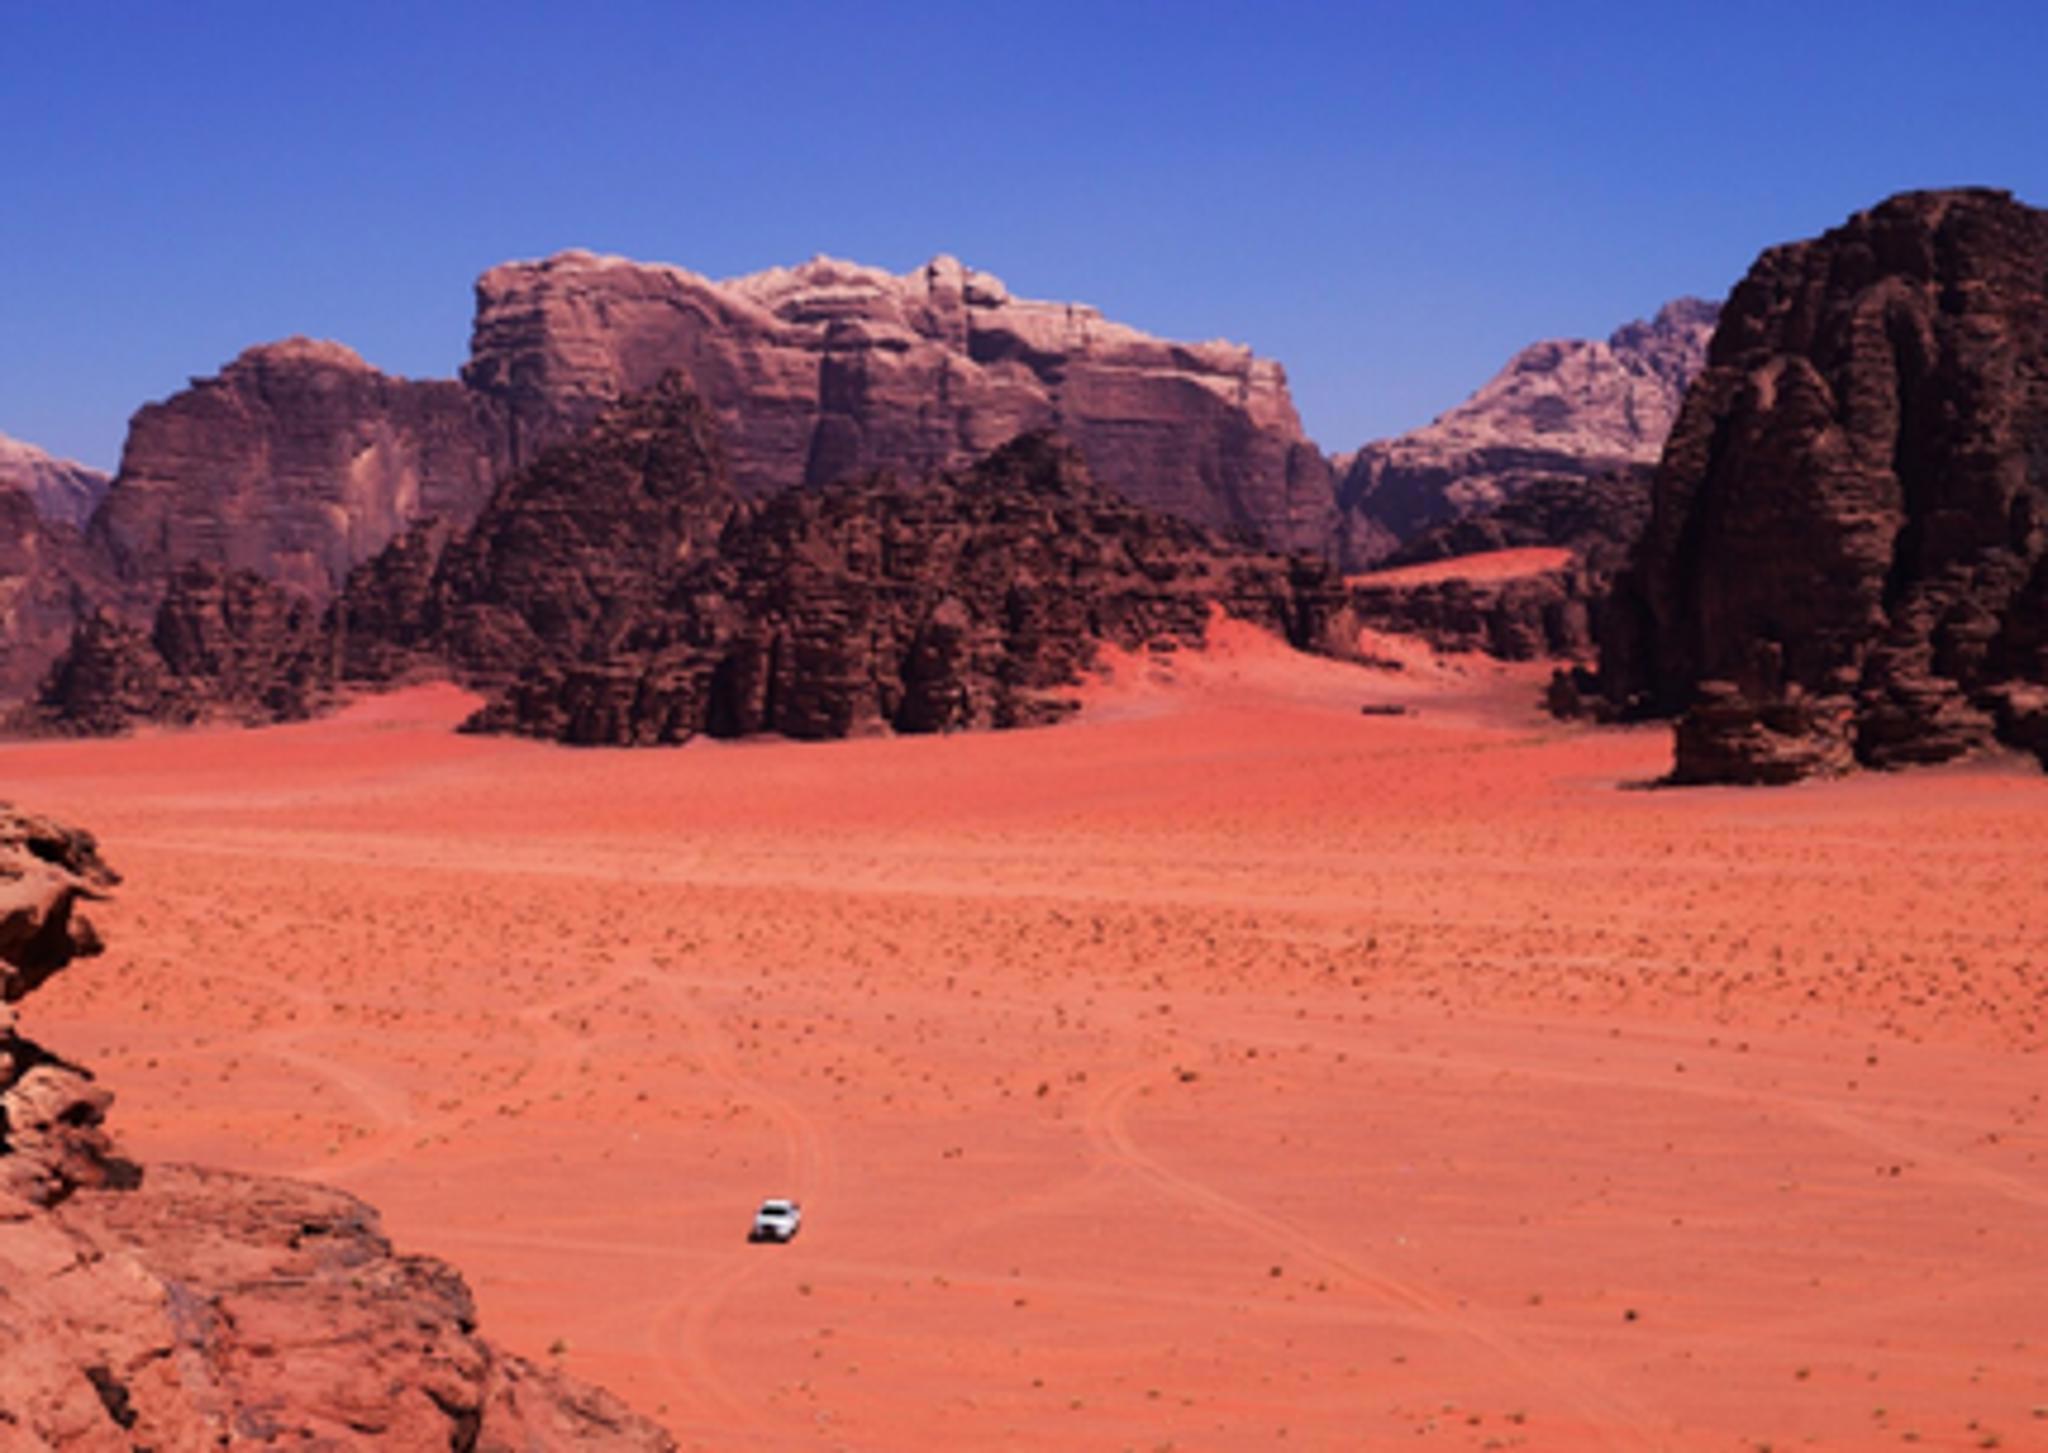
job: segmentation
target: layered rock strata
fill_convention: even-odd
[[[318,601],[331,594],[352,567],[374,554],[414,520],[427,514],[465,520],[482,504],[505,464],[504,427],[489,400],[453,381],[415,381],[382,374],[340,344],[298,338],[248,349],[225,368],[161,403],[145,406],[132,419],[119,473],[90,530],[130,589],[123,605],[152,603],[171,569],[195,560],[229,571],[250,571]]]
[[[432,1258],[396,1255],[368,1206],[332,1188],[179,1166],[138,1167],[117,1157],[103,1121],[111,1098],[85,1072],[18,1034],[8,1006],[0,1023],[0,1387],[0,1444],[45,1450],[115,1450],[288,1445],[336,1449],[673,1450],[672,1439],[607,1394],[505,1353],[477,1335],[474,1302],[457,1272]],[[75,958],[100,951],[98,938],[78,910],[115,884],[90,835],[0,806],[0,998],[10,1007]]]
[[[1422,429],[1367,445],[1338,462],[1337,505],[1342,514],[1336,551],[1351,569],[1379,563],[1415,537],[1439,525],[1492,510],[1541,479],[1590,478],[1656,462],[1691,381],[1702,367],[1718,310],[1715,304],[1686,297],[1667,304],[1651,320],[1629,323],[1603,341],[1547,340],[1527,347],[1469,399]]]
[[[676,269],[569,251],[545,261],[498,266],[480,279],[468,384],[505,408],[514,457],[522,462],[591,421],[608,402],[677,371],[712,409],[727,443],[735,489],[750,500],[886,468],[905,477],[965,467],[1021,432],[1054,429],[1077,447],[1096,478],[1138,504],[1215,528],[1240,530],[1274,548],[1321,549],[1332,525],[1329,467],[1303,435],[1280,366],[1236,344],[1167,342],[1106,319],[1089,306],[1018,299],[996,278],[943,256],[905,275],[826,258],[719,283]]]
[[[1675,776],[1686,781],[1775,781],[1856,763],[1880,768],[1949,759],[1998,739],[2040,751],[2042,690],[2048,671],[2048,215],[1996,191],[1965,190],[1901,194],[1816,239],[1766,251],[1733,294],[1656,474],[1650,521],[1618,595],[1601,658],[1601,689],[1612,711],[1636,715],[1682,714]]]

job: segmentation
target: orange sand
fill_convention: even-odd
[[[1376,571],[1346,577],[1348,584],[1370,586],[1416,586],[1453,580],[1493,582],[1524,577],[1562,569],[1573,559],[1570,550],[1554,547],[1526,547],[1485,552]]]
[[[1701,1448],[2048,1447],[2048,1123],[2044,1125],[2048,782],[2012,762],[1767,792],[1627,790],[1663,769],[1666,733],[1565,730],[1533,716],[1534,677],[1481,670],[1375,674],[1299,658],[1232,630],[1213,654],[1124,661],[1080,721],[1043,732],[812,745],[703,743],[676,752],[583,752],[450,734],[467,702],[450,688],[418,689],[307,727],[0,747],[0,793],[95,827],[129,884],[101,920],[114,945],[30,1005],[30,1029],[100,1069],[131,1152],[327,1178],[375,1201],[398,1242],[460,1263],[498,1340],[613,1386],[699,1448]],[[782,1192],[806,1201],[806,1231],[788,1248],[743,1243],[753,1203]],[[1408,717],[1360,717],[1365,700],[1419,702]]]

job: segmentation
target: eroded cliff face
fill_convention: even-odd
[[[1998,738],[2039,751],[2048,746],[2048,255],[2048,215],[1992,190],[1963,190],[1899,195],[1814,240],[1767,250],[1733,294],[1656,473],[1651,517],[1602,648],[1602,689],[1616,709],[1637,714],[1681,714],[1675,777],[1685,781],[1782,781],[1817,772],[1948,759]]]
[[[29,702],[6,721],[9,728],[36,734],[112,735],[144,722],[181,727],[215,719],[257,724],[304,719],[330,700],[337,685],[335,645],[322,612],[312,602],[250,571],[229,571],[195,560],[174,571],[148,628],[101,607],[83,620]]]
[[[505,463],[503,427],[490,402],[452,381],[415,381],[382,374],[340,344],[295,339],[248,349],[219,373],[134,415],[118,475],[90,528],[128,588],[118,605],[147,609],[171,570],[190,561],[252,572],[317,601],[327,598],[351,570],[423,514],[467,520],[484,501]]]
[[[116,590],[108,563],[70,523],[45,516],[29,489],[0,482],[0,707],[23,698],[32,690],[53,658],[65,647],[76,624]]]
[[[1173,516],[1147,510],[1096,484],[1076,450],[1035,433],[1007,443],[970,468],[907,481],[882,472],[746,502],[732,483],[714,412],[674,374],[606,409],[575,441],[551,448],[501,488],[470,531],[449,541],[435,562],[431,539],[409,536],[357,574],[339,604],[350,668],[378,680],[438,660],[499,694],[473,725],[587,744],[645,745],[762,732],[817,738],[874,730],[929,731],[1021,725],[1055,719],[1073,707],[1064,695],[1106,640],[1123,646],[1199,644],[1217,609],[1253,619],[1307,645],[1327,636],[1325,617],[1341,607],[1341,584],[1326,566],[1258,553]]]
[[[1018,438],[966,471],[944,471],[909,484],[884,474],[783,493],[732,518],[711,556],[658,576],[658,588],[639,611],[573,652],[539,654],[471,725],[587,744],[650,745],[763,732],[818,739],[872,731],[927,732],[1023,726],[1059,720],[1078,706],[1071,693],[1104,644],[1164,651],[1201,645],[1217,613],[1257,622],[1299,646],[1343,650],[1353,641],[1340,579],[1324,563],[1251,551],[1177,518],[1140,508],[1093,482],[1077,451],[1035,433]]]
[[[502,403],[511,421],[513,456],[522,463],[590,421],[607,402],[676,370],[719,419],[740,495],[759,499],[796,484],[820,485],[883,467],[908,476],[967,465],[1021,432],[1053,428],[1075,444],[1095,476],[1136,503],[1213,527],[1242,529],[1272,547],[1321,549],[1332,525],[1330,475],[1318,451],[1304,439],[1280,366],[1234,344],[1167,342],[1105,319],[1090,306],[1014,299],[1000,281],[943,256],[905,275],[825,258],[719,283],[682,270],[574,252],[493,269],[480,279],[468,385]]]
[[[100,952],[100,940],[81,910],[117,883],[89,834],[0,804],[0,1369],[0,1445],[51,1450],[128,1450],[295,1445],[338,1449],[565,1450],[673,1450],[672,1439],[607,1394],[505,1353],[477,1335],[474,1302],[457,1272],[434,1259],[395,1254],[368,1205],[331,1188],[182,1166],[137,1166],[119,1157],[104,1122],[112,1098],[86,1071],[17,1032],[11,1007],[77,958]]]
[[[1718,310],[1716,304],[1689,298],[1667,303],[1652,320],[1626,324],[1604,341],[1550,340],[1528,346],[1471,398],[1422,429],[1367,445],[1345,460],[1337,487],[1339,510],[1338,553],[1353,568],[1376,563],[1433,527],[1492,510],[1539,480],[1589,479],[1657,461],[1690,383],[1701,369]]]

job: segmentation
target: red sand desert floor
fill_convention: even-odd
[[[1665,732],[1562,729],[1534,715],[1532,677],[1427,669],[1376,675],[1290,656],[1234,631],[1210,655],[1124,663],[1078,722],[1019,734],[605,753],[453,735],[466,698],[423,687],[305,727],[0,747],[4,794],[95,828],[129,882],[100,919],[114,947],[37,997],[30,1028],[101,1072],[130,1152],[323,1178],[376,1202],[399,1244],[459,1263],[497,1340],[611,1386],[701,1448],[2048,1448],[2047,781],[2011,761],[1773,791],[1638,791],[1666,762]],[[807,1227],[787,1248],[744,1243],[752,1206],[769,1193],[801,1197]],[[1365,700],[1419,703],[1408,717],[1361,717]]]

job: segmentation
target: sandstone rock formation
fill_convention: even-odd
[[[723,430],[736,488],[747,499],[887,468],[907,477],[967,465],[1021,432],[1053,428],[1076,445],[1096,477],[1139,504],[1217,528],[1239,528],[1271,547],[1321,549],[1331,527],[1329,472],[1318,451],[1304,439],[1280,367],[1235,344],[1166,342],[1104,319],[1093,307],[1015,299],[998,279],[943,256],[905,275],[825,258],[719,283],[676,269],[569,251],[542,262],[505,264],[480,279],[468,384],[502,403],[511,421],[513,456],[522,461],[590,421],[606,402],[677,370],[713,410]]]
[[[1076,705],[1067,693],[1106,643],[1163,650],[1200,644],[1218,610],[1269,627],[1299,646],[1347,650],[1342,583],[1323,563],[1254,553],[1182,520],[1141,509],[1092,481],[1077,451],[1035,433],[1011,442],[968,471],[942,473],[911,485],[882,474],[816,489],[793,489],[733,518],[712,557],[664,574],[654,606],[586,640],[585,650],[538,659],[473,725],[583,743],[648,744],[764,732],[816,739],[884,728],[913,733],[1055,721]]]
[[[1537,480],[1489,511],[1442,525],[1416,538],[1389,557],[1379,571],[1352,578],[1350,600],[1362,622],[1377,631],[1419,636],[1443,652],[1479,652],[1510,660],[1557,658],[1576,663],[1593,659],[1614,579],[1626,565],[1648,514],[1648,469],[1632,468],[1589,479],[1573,477]],[[1502,570],[1510,552],[1531,560],[1528,569]]]
[[[0,492],[19,490],[27,494],[40,518],[83,530],[108,488],[111,479],[103,472],[72,461],[57,459],[41,449],[0,434]]]
[[[331,694],[335,684],[334,645],[320,613],[307,601],[248,571],[228,572],[196,560],[174,572],[148,632],[130,625],[110,611],[99,609],[82,624],[41,685],[35,700],[10,723],[18,730],[81,735],[114,735],[141,721],[183,726],[214,718],[257,723],[304,719]]]
[[[0,706],[26,696],[69,639],[75,626],[114,592],[114,583],[103,559],[70,523],[45,517],[28,489],[0,483]]]
[[[1601,661],[1602,688],[1614,710],[1635,714],[1694,713],[1680,726],[1675,777],[1685,781],[1773,781],[1854,762],[1880,767],[1947,759],[1998,738],[2040,751],[2048,667],[2048,215],[1991,190],[1901,194],[1814,240],[1767,250],[1728,300],[1704,372],[1689,395],[1655,478],[1652,511],[1635,563],[1621,584]]]
[[[214,377],[202,378],[169,400],[141,408],[131,423],[120,469],[90,531],[132,588],[126,604],[148,609],[170,570],[191,560],[256,573],[316,600],[328,596],[347,573],[423,514],[466,519],[481,505],[503,466],[502,427],[488,401],[452,381],[413,381],[384,375],[338,344],[297,338],[247,350]]]
[[[887,467],[908,476],[967,464],[1023,430],[1055,426],[1078,443],[1098,475],[1143,504],[1287,546],[1321,548],[1333,521],[1328,464],[1303,437],[1279,367],[1236,345],[1169,343],[1105,320],[1093,308],[1013,299],[997,280],[943,257],[905,276],[824,259],[718,284],[680,269],[572,253],[494,268],[479,281],[471,359],[460,383],[385,376],[339,344],[296,339],[249,349],[218,374],[134,416],[119,473],[91,531],[128,588],[108,603],[134,623],[147,616],[170,569],[191,560],[256,573],[320,602],[402,531],[431,518],[457,533],[473,519],[497,480],[588,426],[613,401],[677,371],[710,406],[725,438],[736,489],[747,499]]]
[[[1471,398],[1422,429],[1365,446],[1340,462],[1337,503],[1342,513],[1336,553],[1353,569],[1377,562],[1414,537],[1442,523],[1485,512],[1543,478],[1589,478],[1656,461],[1690,382],[1701,368],[1718,309],[1711,303],[1688,297],[1666,304],[1651,321],[1627,324],[1604,341],[1543,341],[1526,348]]]
[[[176,1166],[139,1168],[116,1157],[103,1122],[110,1098],[86,1073],[18,1034],[10,1016],[0,1027],[0,1446],[71,1451],[294,1445],[335,1449],[673,1450],[669,1437],[606,1394],[506,1354],[476,1335],[475,1307],[458,1273],[431,1258],[395,1255],[368,1206],[332,1188]],[[8,1006],[99,942],[76,908],[115,883],[89,835],[0,806],[0,979]]]
[[[186,722],[213,715],[272,721],[304,715],[341,684],[383,684],[416,672],[450,671],[499,697],[476,724],[582,743],[652,743],[763,731],[812,738],[873,729],[928,731],[1049,721],[1071,707],[1058,696],[1094,661],[1100,646],[1198,644],[1215,609],[1253,620],[1306,647],[1348,652],[1343,584],[1326,563],[1263,554],[1183,520],[1144,509],[1095,483],[1075,449],[1027,434],[974,467],[907,484],[884,472],[748,503],[733,486],[713,412],[673,374],[605,409],[575,440],[549,448],[503,483],[467,530],[423,520],[355,570],[317,627],[305,602],[251,575],[193,565],[176,575],[149,634],[104,613],[89,621],[45,682],[32,724],[48,731],[111,732],[140,720]]]

